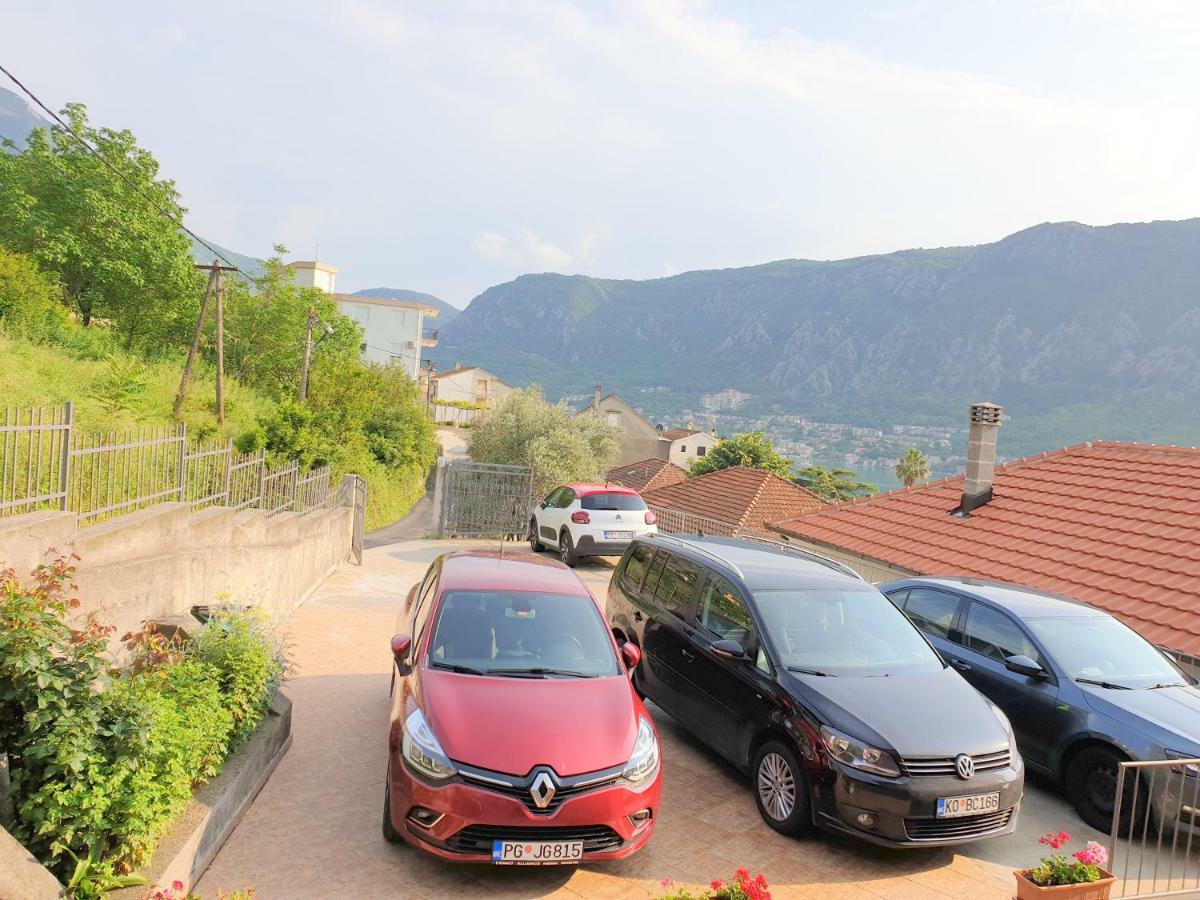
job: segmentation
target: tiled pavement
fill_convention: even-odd
[[[294,702],[294,744],[197,887],[204,896],[253,884],[260,900],[296,898],[650,897],[663,877],[695,885],[729,876],[739,865],[767,875],[774,897],[822,900],[975,900],[1000,900],[1011,896],[1011,866],[1033,856],[1037,845],[1029,836],[1048,829],[1025,828],[1022,835],[965,850],[887,851],[825,834],[801,841],[782,837],[762,824],[743,778],[697,744],[664,713],[651,707],[662,734],[665,775],[660,818],[648,848],[626,860],[607,865],[539,869],[454,865],[384,841],[380,831],[385,767],[390,663],[388,644],[402,597],[439,551],[467,546],[460,542],[409,541],[368,550],[362,568],[347,566],[335,573],[293,617],[292,636],[297,672],[286,688]],[[1060,801],[1039,794],[1028,798],[1053,827],[1071,827]],[[603,595],[612,565],[599,561],[578,570],[598,597]]]

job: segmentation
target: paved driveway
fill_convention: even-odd
[[[297,673],[286,689],[294,701],[294,743],[197,888],[204,896],[253,884],[260,900],[283,898],[648,897],[665,877],[695,885],[729,876],[739,865],[767,875],[774,898],[933,900],[1002,900],[1013,895],[1011,870],[1037,857],[1036,835],[1059,828],[1099,840],[1055,794],[1030,784],[1019,834],[960,850],[890,851],[829,835],[799,841],[782,837],[763,825],[743,777],[698,744],[663,712],[650,708],[662,733],[665,773],[661,813],[654,837],[642,852],[615,864],[568,868],[530,869],[456,865],[428,858],[405,846],[391,846],[381,838],[390,662],[388,646],[400,601],[437,553],[472,545],[459,541],[407,541],[367,550],[363,567],[346,567],[334,574],[293,618],[292,634]],[[604,596],[612,564],[599,560],[577,570],[597,595]]]

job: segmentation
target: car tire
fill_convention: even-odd
[[[532,552],[537,553],[541,553],[545,551],[546,547],[538,538],[538,526],[536,517],[530,519],[529,534],[529,539]]]
[[[791,746],[781,741],[772,740],[765,743],[756,754],[752,771],[754,796],[760,815],[771,828],[785,835],[797,836],[809,833],[813,827],[808,786],[800,758]]]
[[[403,837],[395,827],[391,817],[390,794],[390,762],[389,764],[385,786],[385,796],[383,810],[382,832],[384,838],[388,843],[397,844],[403,843]]]
[[[1065,783],[1067,797],[1081,818],[1090,826],[1107,834],[1111,832],[1116,796],[1117,777],[1120,765],[1126,759],[1118,751],[1105,747],[1088,747],[1078,753],[1071,761],[1066,772]],[[1127,777],[1119,833],[1124,836],[1128,834],[1134,801],[1134,780]],[[1137,802],[1139,809],[1144,809],[1145,793],[1143,789]]]
[[[569,531],[563,529],[559,536],[559,557],[562,562],[569,567],[575,568],[579,560],[572,542]]]

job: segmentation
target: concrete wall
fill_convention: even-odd
[[[443,375],[435,379],[435,389],[434,400],[447,402],[454,401],[495,403],[512,393],[512,388],[494,376],[480,369],[467,369],[451,374]]]
[[[670,443],[667,457],[670,462],[685,469],[689,468],[693,461],[712,450],[718,442],[718,438],[707,432],[697,432],[697,433]],[[704,448],[704,454],[700,453],[700,448]]]
[[[193,605],[212,603],[223,595],[285,613],[300,603],[334,567],[348,559],[352,543],[353,509],[346,507],[302,513],[283,513],[269,519],[263,511],[213,507],[193,513],[186,504],[166,503],[87,528],[77,528],[75,514],[46,511],[0,520],[0,568],[10,567],[23,576],[39,563],[66,554],[78,554],[76,579],[81,606],[75,613],[81,621],[91,614],[102,624],[116,626],[116,636],[140,628],[144,621],[184,612]]]

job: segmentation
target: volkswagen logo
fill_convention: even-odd
[[[959,754],[955,759],[955,766],[958,777],[964,780],[969,780],[975,773],[975,763],[972,757],[966,754]]]
[[[530,785],[529,793],[537,809],[544,809],[549,806],[556,794],[556,789],[554,781],[548,772],[544,771],[538,773]]]

